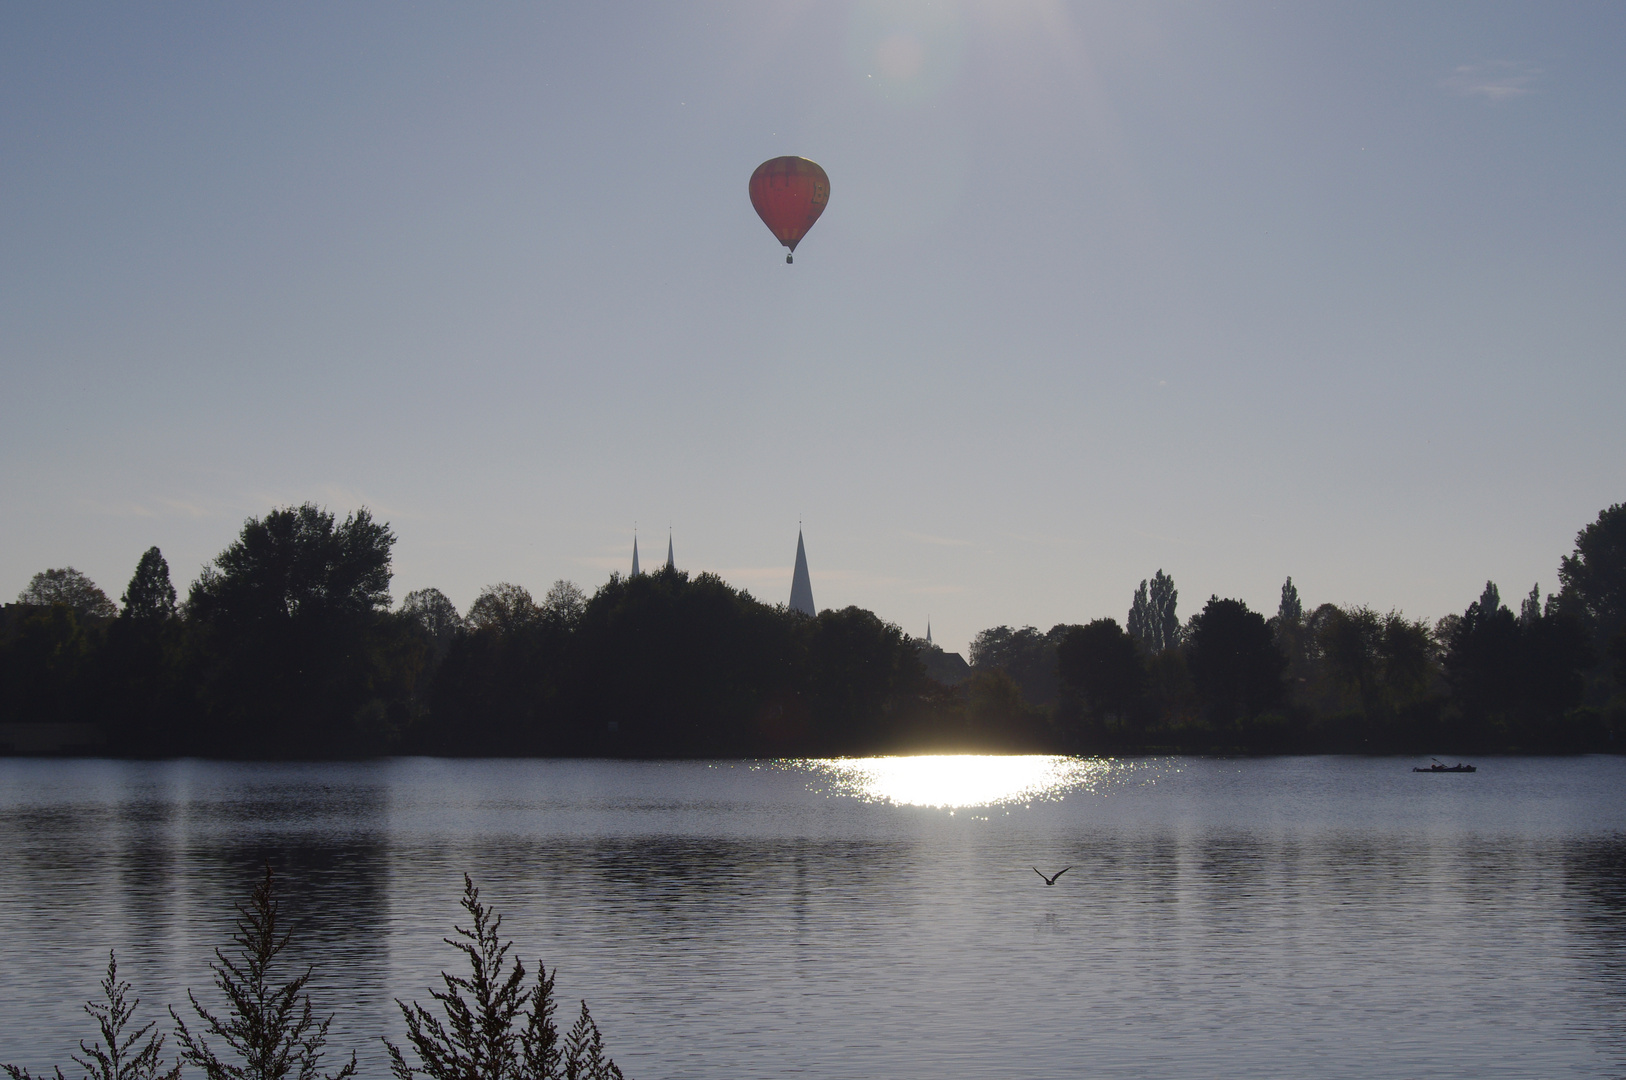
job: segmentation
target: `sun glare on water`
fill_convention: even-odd
[[[1122,767],[1122,763],[1062,756],[952,755],[924,755],[851,759],[825,759],[806,762],[824,782],[820,785],[833,793],[897,805],[955,809],[1058,799],[1071,792],[1094,790]]]

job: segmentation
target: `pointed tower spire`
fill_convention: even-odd
[[[809,616],[816,616],[817,612],[811,590],[810,578],[802,535],[799,528],[797,549],[789,604],[790,610]]]
[[[932,636],[930,622],[928,616],[928,622],[925,640],[928,645],[932,644]]]
[[[666,570],[671,571],[675,570],[675,566],[672,541],[671,533],[669,528],[669,537],[668,552],[665,567]]]
[[[632,560],[631,576],[635,577],[640,575],[640,569],[638,552],[636,530],[635,532]]]

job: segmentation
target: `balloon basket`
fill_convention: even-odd
[[[793,264],[793,256],[787,253],[786,260],[786,264]]]

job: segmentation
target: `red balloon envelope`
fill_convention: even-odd
[[[761,218],[779,241],[793,252],[799,242],[820,216],[828,200],[830,187],[827,175],[817,163],[801,157],[786,156],[769,160],[757,167],[750,180],[749,191],[752,204]],[[788,254],[785,261],[792,261]]]

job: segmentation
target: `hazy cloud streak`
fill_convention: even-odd
[[[1466,97],[1481,96],[1493,102],[1521,96],[1534,92],[1534,83],[1542,70],[1531,63],[1520,61],[1498,61],[1486,63],[1458,66],[1451,75],[1442,81],[1442,85],[1455,94]]]

